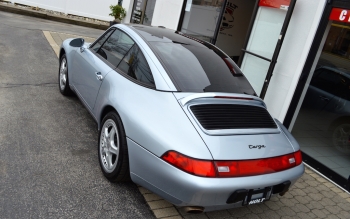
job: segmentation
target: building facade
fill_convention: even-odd
[[[256,91],[265,101],[271,114],[280,121],[290,130],[301,146],[305,162],[345,189],[349,190],[350,172],[350,1],[344,0],[168,0],[123,0],[122,4],[129,13],[123,22],[167,27],[215,44],[237,62]]]

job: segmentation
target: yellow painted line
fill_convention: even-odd
[[[69,36],[71,36],[71,38],[80,38],[89,39],[93,41],[96,39],[91,37],[86,37],[72,34],[59,32],[50,31],[50,33],[55,33],[59,35],[61,34],[62,35],[63,34]]]
[[[55,41],[51,35],[49,31],[43,31],[44,35],[52,48],[56,54],[58,58],[59,55],[59,52],[60,46],[57,45]]]

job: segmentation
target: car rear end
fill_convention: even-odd
[[[241,94],[219,93],[191,94],[175,94],[180,105],[204,141],[212,155],[213,160],[209,161],[189,158],[184,162],[184,157],[173,152],[172,159],[168,158],[168,153],[163,157],[168,163],[186,172],[192,167],[185,167],[184,163],[195,165],[197,161],[202,168],[191,168],[198,169],[199,173],[191,172],[193,178],[180,186],[190,185],[193,180],[206,183],[199,183],[199,187],[190,189],[185,194],[195,191],[201,191],[199,201],[207,200],[209,203],[199,202],[194,204],[204,207],[206,211],[261,203],[269,200],[272,195],[284,195],[288,190],[304,172],[299,145],[282,124],[272,118],[268,112],[262,100],[253,96]],[[184,174],[183,178],[190,177]]]
[[[288,190],[304,172],[304,168],[298,143],[280,122],[274,120],[268,112],[263,101],[257,97],[254,90],[239,68],[229,57],[216,47],[208,43],[176,31],[158,29],[154,32],[154,28],[134,26],[135,30],[143,37],[164,67],[165,72],[171,79],[177,90],[173,92],[174,98],[179,107],[171,110],[182,110],[204,143],[211,155],[211,159],[192,156],[188,156],[186,148],[173,145],[159,157],[141,147],[135,142],[128,142],[129,149],[134,157],[134,166],[139,168],[137,173],[132,176],[134,181],[155,192],[174,204],[181,206],[189,206],[206,211],[216,210],[261,203],[269,200],[272,195],[284,195]],[[143,163],[144,159],[152,162]],[[192,136],[184,135],[184,139]],[[191,151],[197,146],[193,144]]]
[[[292,168],[283,171],[266,174],[256,175],[241,177],[222,177],[218,175],[212,176],[200,176],[195,173],[189,173],[173,164],[168,162],[167,158],[159,158],[141,147],[130,146],[131,150],[136,150],[132,152],[135,156],[133,161],[139,168],[140,175],[132,175],[134,182],[139,184],[154,192],[170,202],[178,206],[191,207],[195,207],[204,211],[211,211],[238,207],[265,202],[269,200],[272,195],[283,195],[297,180],[304,173],[304,166],[301,164]],[[144,159],[152,162],[142,163]],[[134,142],[128,142],[128,145],[136,144]],[[216,161],[208,161],[216,164]],[[187,162],[193,163],[192,159]]]
[[[211,160],[200,156],[188,155],[197,146],[193,145],[187,150],[174,144],[159,157],[130,140],[128,141],[129,151],[133,156],[132,170],[136,166],[138,171],[133,171],[133,181],[156,193],[175,205],[189,207],[190,211],[210,211],[244,206],[266,202],[274,195],[284,195],[304,172],[304,168],[298,144],[282,124],[271,118],[262,100],[254,96],[242,94],[216,93],[195,94],[191,93],[174,93],[174,97],[178,103],[179,107],[184,113],[202,139],[212,157]],[[183,138],[190,138],[190,136],[184,134]]]

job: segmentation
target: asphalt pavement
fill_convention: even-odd
[[[43,30],[78,34],[91,37],[97,37],[102,31],[13,14],[0,12],[0,164],[0,218],[155,218],[135,184],[131,183],[117,184],[109,183],[104,177],[99,166],[97,152],[97,125],[87,111],[76,97],[67,98],[62,96],[58,89],[58,60],[50,45],[43,34]]]

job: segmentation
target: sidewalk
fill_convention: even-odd
[[[333,218],[350,219],[350,195],[307,167],[305,173],[285,196],[271,197],[271,200],[265,203],[234,209],[197,214],[188,214],[181,209],[174,206],[170,203],[162,199],[144,188],[139,187],[140,192],[142,193],[150,208],[157,218],[177,219],[179,218],[192,219],[211,218],[209,219],[220,218],[240,218],[259,219],[300,218],[304,219],[313,218]],[[76,38],[80,37],[84,38],[86,42],[93,42],[94,38],[90,38],[62,33],[43,31],[43,33],[58,57],[60,45],[62,41],[68,38]]]

